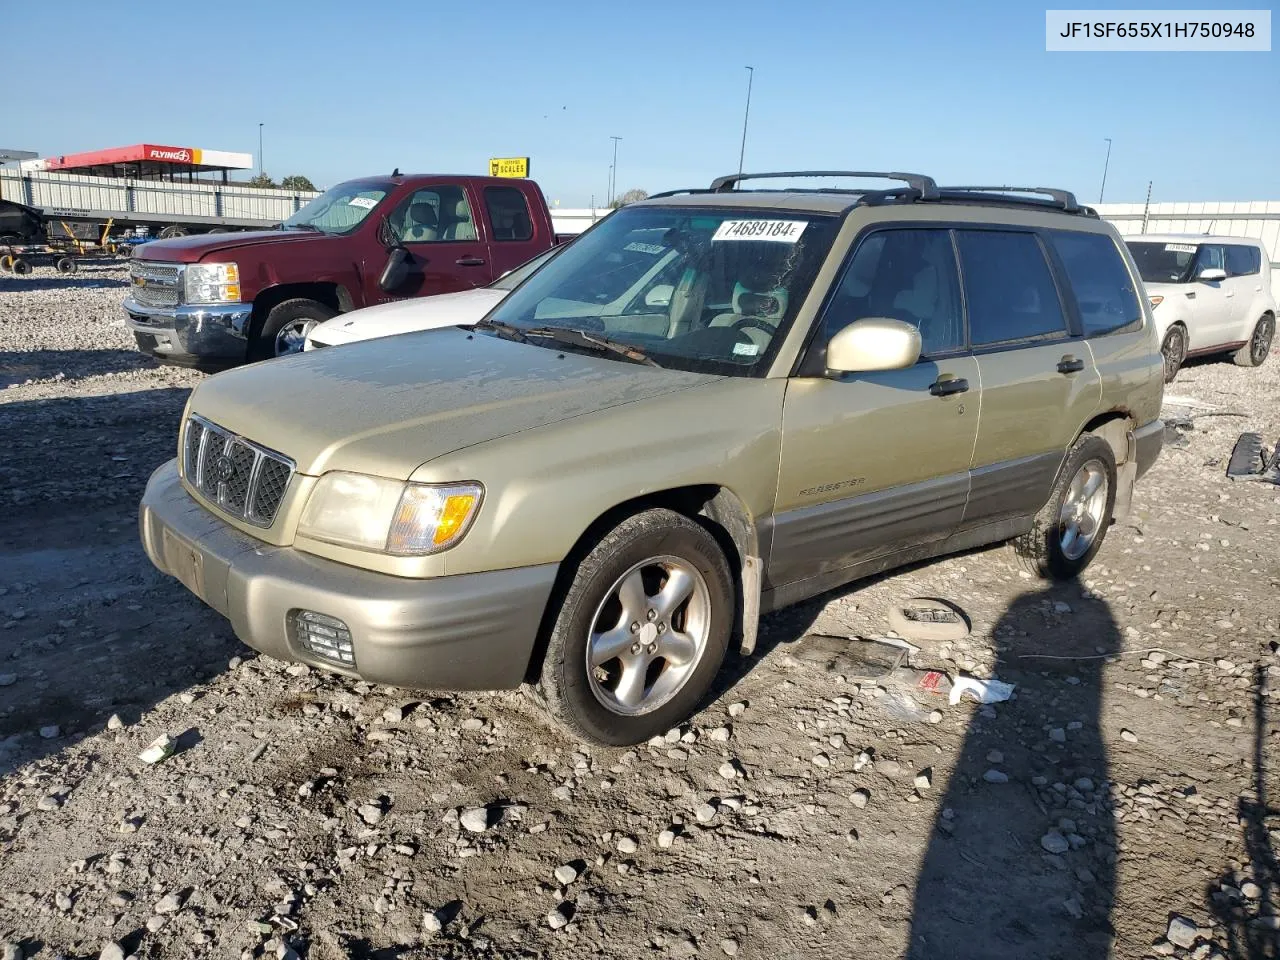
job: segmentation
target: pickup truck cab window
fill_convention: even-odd
[[[329,234],[345,235],[355,230],[379,206],[390,190],[389,183],[356,180],[337,185],[311,201],[281,224],[285,230],[312,230]]]
[[[499,242],[506,241],[527,241],[533,237],[533,226],[525,194],[517,188],[488,186],[484,190],[484,197],[492,228],[492,239]]]
[[[399,239],[406,243],[475,241],[477,236],[470,203],[463,187],[459,185],[441,184],[417,190],[399,204],[389,220]]]
[[[661,366],[685,370],[745,376],[762,374],[784,337],[829,250],[837,222],[834,217],[810,214],[636,206],[616,212],[545,265],[489,315],[491,320],[532,333],[547,328],[585,332],[635,348]],[[532,337],[531,342],[560,349],[564,340]]]

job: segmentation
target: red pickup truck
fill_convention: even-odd
[[[476,176],[402,175],[398,173],[349,181],[328,189],[272,231],[206,234],[150,242],[136,249],[130,264],[130,290],[122,306],[140,349],[160,359],[187,364],[222,366],[300,351],[309,328],[342,312],[393,300],[452,292],[485,285],[557,243],[550,212],[540,188],[534,181]]]

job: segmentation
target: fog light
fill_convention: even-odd
[[[292,613],[294,637],[297,643],[303,648],[318,657],[351,668],[355,666],[354,648],[350,630],[344,622],[331,616],[308,610],[299,610]]]

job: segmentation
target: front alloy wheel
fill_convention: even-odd
[[[274,355],[278,357],[303,351],[307,335],[321,321],[314,319],[300,318],[289,323],[280,329],[276,334]]]

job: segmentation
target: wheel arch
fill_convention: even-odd
[[[1112,515],[1112,522],[1125,519],[1128,514],[1137,477],[1137,444],[1134,432],[1138,425],[1130,412],[1119,407],[1096,415],[1085,423],[1073,441],[1073,445],[1086,435],[1094,435],[1105,441],[1111,449],[1115,460],[1117,486]]]
[[[330,281],[304,283],[285,283],[266,288],[258,293],[253,302],[253,310],[247,337],[252,340],[258,336],[270,311],[284,301],[292,299],[308,299],[323,304],[338,313],[345,313],[355,308],[350,291],[342,284]]]
[[[718,542],[733,573],[737,604],[733,640],[743,652],[749,653],[754,647],[759,608],[762,562],[755,522],[742,500],[728,488],[715,484],[696,484],[647,493],[618,503],[592,520],[578,537],[562,562],[539,623],[535,643],[525,670],[526,682],[535,682],[540,673],[558,611],[583,559],[604,536],[626,518],[649,509],[664,508],[680,514],[702,525]]]

